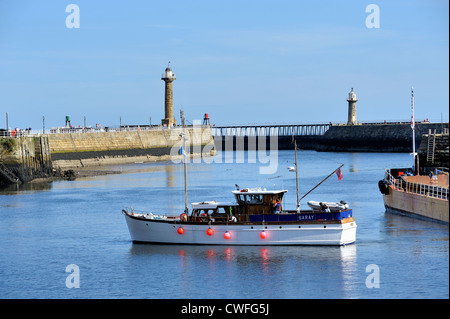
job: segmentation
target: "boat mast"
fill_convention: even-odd
[[[184,167],[184,181],[185,201],[185,213],[188,214],[188,206],[187,187],[187,171],[186,158],[187,154],[186,149],[186,142],[185,144],[186,139],[185,128],[185,123],[184,112],[185,111],[181,110],[180,113],[182,120],[183,134],[182,132],[183,145],[183,149],[182,153],[184,160],[183,159]]]
[[[300,204],[299,195],[298,178],[298,173],[297,156],[297,146],[296,141],[294,138],[295,154],[295,164],[296,182],[296,186],[297,204],[297,211],[300,211]]]
[[[412,114],[411,118],[412,138],[412,145],[413,153],[412,151],[413,161],[413,166],[412,164],[413,171],[413,175],[415,171],[418,175],[418,166],[416,171],[416,159],[415,142],[415,127],[414,108],[414,90],[412,86],[411,89],[411,104]]]

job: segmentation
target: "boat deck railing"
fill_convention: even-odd
[[[396,189],[405,191],[405,192],[417,194],[444,200],[448,200],[449,196],[449,188],[433,185],[424,184],[420,183],[414,183],[405,181],[403,178],[396,178],[391,175],[388,168],[385,172],[385,180],[388,184],[393,186]]]

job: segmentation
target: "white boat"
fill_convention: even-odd
[[[133,242],[142,243],[201,245],[347,245],[355,242],[357,225],[352,215],[352,210],[347,208],[336,212],[328,212],[313,210],[300,210],[297,186],[297,210],[284,210],[281,206],[283,197],[287,190],[268,190],[259,188],[249,189],[241,189],[236,185],[237,190],[232,191],[235,200],[229,203],[210,201],[192,203],[192,209],[189,213],[187,202],[187,193],[185,188],[185,212],[177,216],[172,216],[149,213],[136,213],[132,210],[122,210]]]
[[[270,191],[258,189],[245,189],[231,192],[235,195],[236,202],[224,203],[213,201],[198,203],[192,203],[192,210],[190,214],[182,214],[176,217],[163,215],[145,214],[138,214],[131,211],[123,210],[130,233],[133,242],[167,244],[240,245],[346,245],[356,242],[356,224],[350,209],[337,212],[327,213],[310,210],[297,212],[297,210],[287,211],[283,210],[279,213],[274,213],[272,207],[272,201],[277,199],[281,200],[287,190],[278,190]]]

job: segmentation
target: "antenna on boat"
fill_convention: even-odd
[[[300,209],[299,190],[298,183],[298,171],[297,154],[297,146],[296,141],[294,138],[295,156],[295,164],[296,182],[296,187],[297,205],[297,210],[299,213]]]
[[[187,154],[186,149],[186,143],[185,124],[184,111],[181,110],[180,113],[182,121],[183,132],[179,135],[182,137],[183,142],[182,151],[184,167],[184,180],[185,200],[185,213],[188,214],[188,206],[187,187],[187,171],[186,158]]]
[[[412,112],[411,119],[412,139],[412,144],[413,150],[412,154],[413,158],[413,166],[412,164],[413,173],[413,175],[416,171],[418,175],[418,164],[416,168],[416,160],[415,141],[415,127],[414,108],[414,89],[415,88],[411,87],[411,106]]]

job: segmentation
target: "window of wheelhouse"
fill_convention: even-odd
[[[263,195],[261,194],[237,194],[239,195],[236,195],[238,203],[253,204],[262,204],[263,202]]]
[[[263,195],[261,194],[249,194],[247,198],[248,198],[248,203],[251,204],[262,204],[263,202]]]
[[[239,203],[241,204],[246,202],[246,195],[242,194],[238,194],[237,193],[236,198],[238,202]]]

